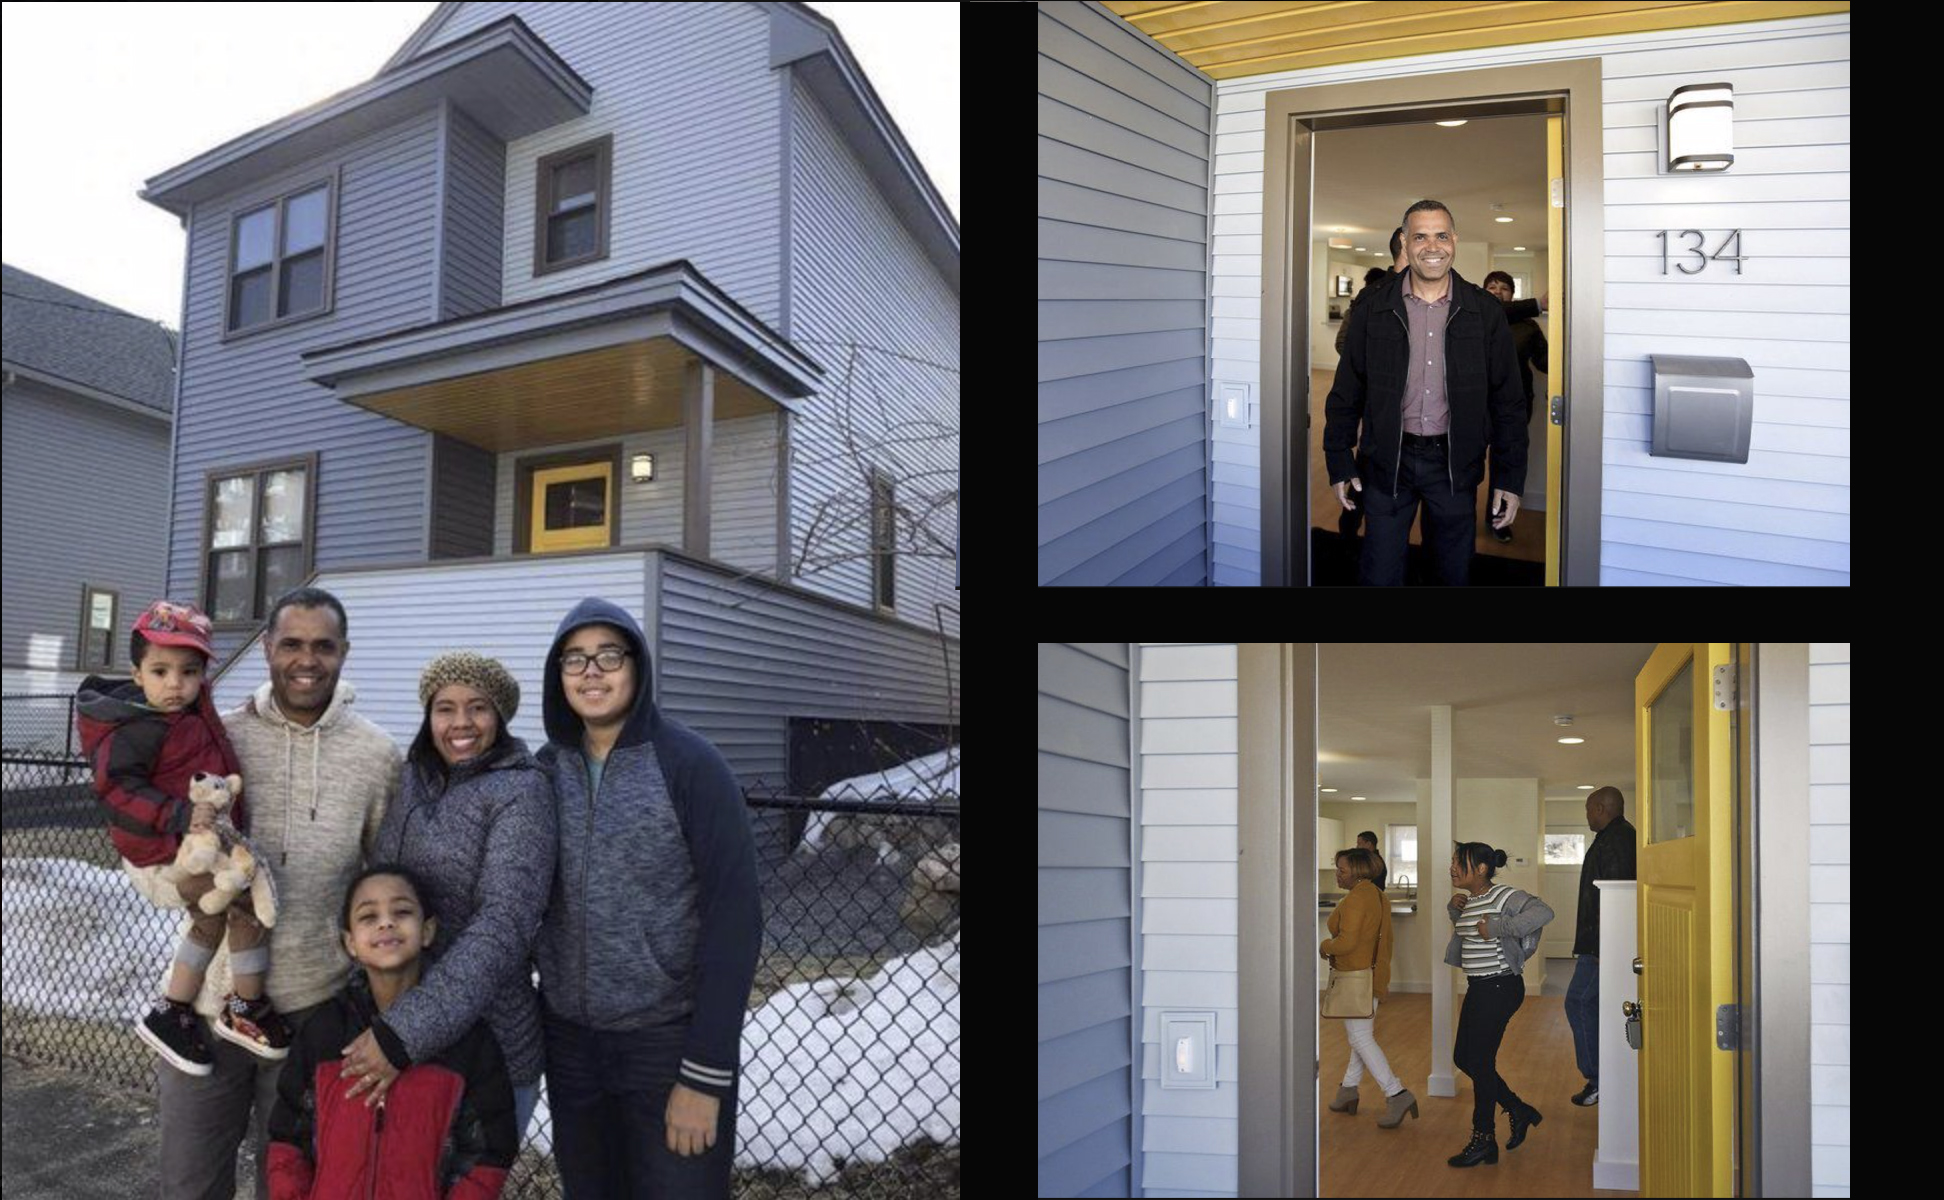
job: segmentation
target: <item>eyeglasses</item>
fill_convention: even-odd
[[[619,649],[604,649],[591,656],[578,652],[570,652],[562,655],[560,662],[562,671],[567,675],[578,676],[584,674],[590,661],[594,662],[603,673],[614,673],[620,669],[624,661],[633,652]]]

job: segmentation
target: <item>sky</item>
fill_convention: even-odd
[[[370,78],[436,7],[436,3],[76,4],[0,3],[0,255],[8,264],[175,328],[180,322],[184,237],[176,217],[136,197],[145,180],[240,135]],[[834,21],[955,216],[959,207],[959,20],[957,3],[814,3],[813,7]]]

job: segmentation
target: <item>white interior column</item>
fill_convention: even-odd
[[[1431,710],[1431,778],[1429,838],[1420,845],[1420,915],[1428,922],[1431,990],[1431,1042],[1428,1093],[1433,1096],[1455,1097],[1455,1075],[1451,1051],[1453,1044],[1453,971],[1442,962],[1451,927],[1445,911],[1449,883],[1448,866],[1454,826],[1454,794],[1452,764],[1452,707],[1435,705]]]

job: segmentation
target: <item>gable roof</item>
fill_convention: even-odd
[[[837,127],[893,207],[956,291],[959,285],[960,227],[832,20],[799,2],[753,4],[770,20],[771,67],[792,65],[832,114]],[[380,78],[411,63],[462,6],[462,0],[445,0],[380,69]]]
[[[5,302],[0,304],[0,324],[4,325],[4,368],[78,393],[127,402],[167,418],[173,409],[175,335],[160,323],[101,302],[10,265],[0,266]]]
[[[593,89],[515,15],[509,14],[396,70],[389,66],[373,78],[290,115],[246,133],[147,180],[140,197],[182,217],[193,204],[306,160],[327,149],[446,99],[459,107],[501,141],[509,141],[589,111]]]

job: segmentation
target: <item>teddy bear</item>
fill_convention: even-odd
[[[185,833],[167,878],[171,881],[203,874],[213,874],[213,888],[199,899],[200,910],[211,915],[225,911],[238,896],[247,891],[259,922],[267,929],[275,925],[277,903],[272,873],[259,867],[258,857],[248,839],[238,831],[227,815],[231,806],[243,789],[240,775],[220,776],[197,772],[190,782],[188,799],[194,804],[207,804],[217,812],[213,829]]]

